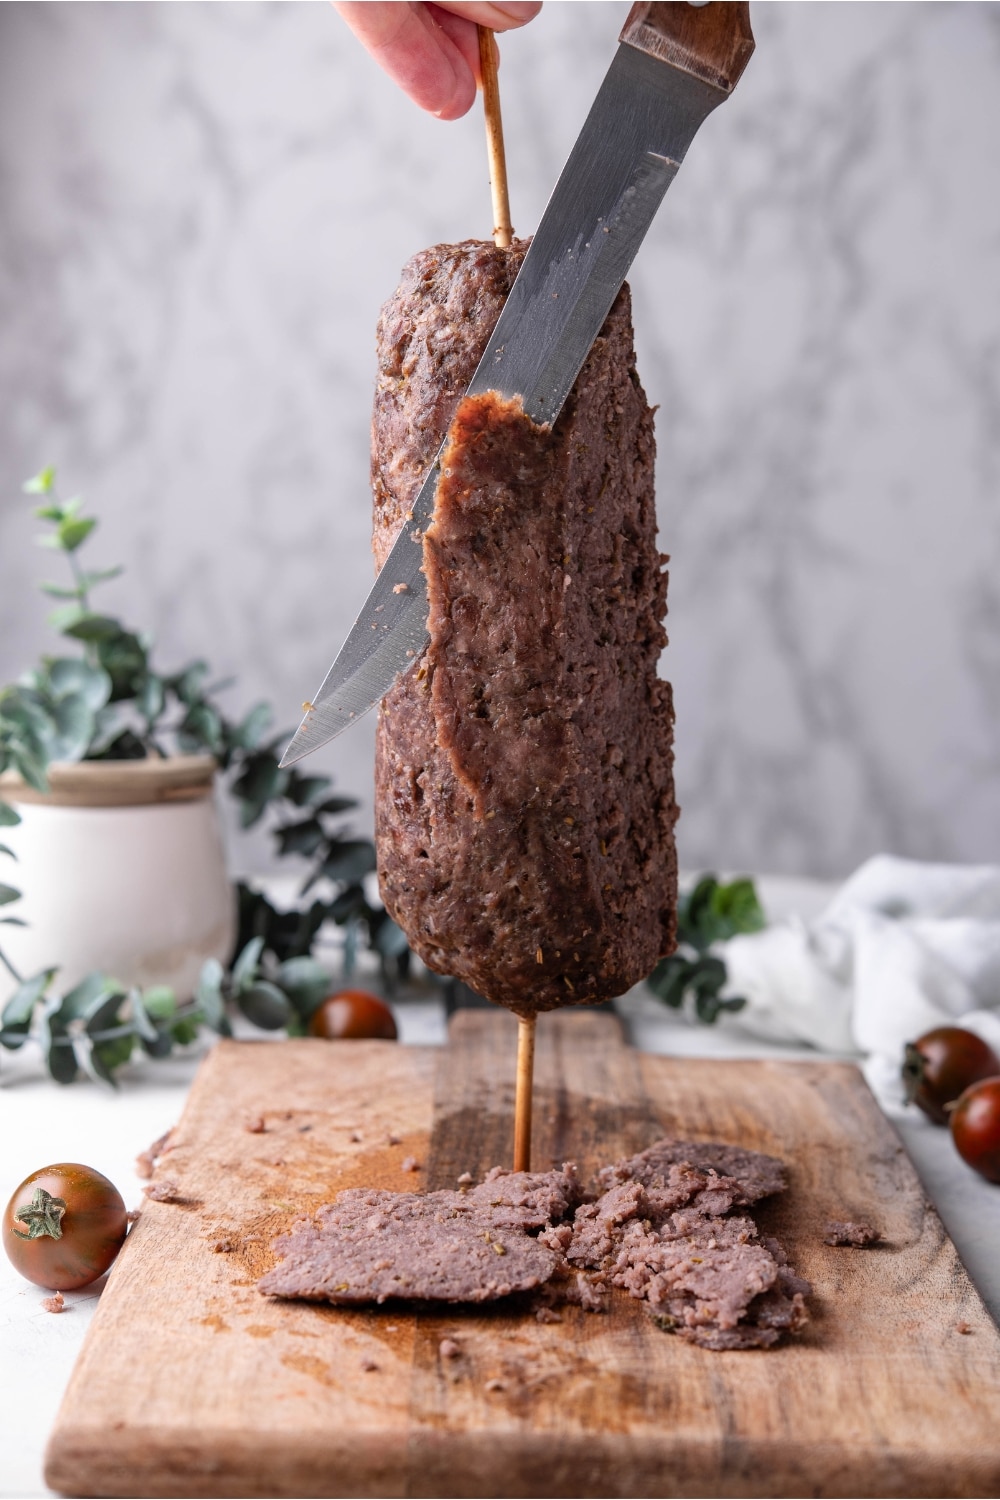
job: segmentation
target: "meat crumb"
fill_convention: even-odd
[[[243,1128],[247,1133],[264,1133],[266,1130],[266,1123],[264,1117],[259,1115],[249,1117],[244,1121]]]
[[[442,1359],[450,1360],[459,1357],[461,1353],[461,1349],[457,1342],[449,1338],[443,1338],[439,1345],[439,1354]]]
[[[214,1253],[232,1253],[236,1248],[235,1242],[228,1238],[224,1238],[216,1241],[213,1246]]]
[[[144,1195],[150,1200],[171,1203],[176,1203],[184,1201],[178,1185],[174,1180],[166,1179],[158,1183],[151,1184],[143,1188]]]
[[[42,1308],[48,1312],[53,1313],[60,1313],[66,1310],[65,1300],[61,1291],[56,1291],[53,1296],[43,1299],[41,1303]]]
[[[388,1136],[388,1142],[389,1146],[395,1146],[401,1143],[401,1137],[394,1133],[390,1133]]]
[[[361,1362],[361,1369],[365,1372],[373,1372],[378,1371],[379,1367],[376,1361],[370,1358],[363,1358]]]
[[[971,1335],[975,1331],[971,1324],[962,1319],[956,1326],[956,1330],[959,1334],[966,1335]]]
[[[130,1225],[138,1221],[142,1213],[141,1209],[129,1209],[126,1214],[126,1222]]]
[[[472,1175],[468,1172],[463,1172],[456,1180],[459,1186],[471,1185],[473,1180]]]
[[[361,1135],[357,1131],[353,1131],[349,1136],[349,1140],[353,1143],[360,1143],[362,1139]]]
[[[159,1137],[144,1151],[137,1155],[135,1162],[135,1169],[138,1176],[146,1181],[152,1177],[157,1158],[163,1154],[172,1134],[173,1126]]]
[[[413,1156],[407,1156],[400,1165],[403,1172],[417,1172],[421,1170],[419,1162]]]
[[[826,1245],[865,1248],[877,1244],[881,1241],[881,1233],[869,1223],[861,1222],[828,1220],[824,1227],[823,1241]]]
[[[488,1392],[499,1392],[504,1390],[505,1386],[503,1382],[497,1378],[493,1378],[486,1382],[484,1388]]]
[[[541,1324],[558,1324],[563,1322],[562,1316],[552,1308],[547,1306],[542,1306],[537,1309],[535,1315],[536,1321]]]

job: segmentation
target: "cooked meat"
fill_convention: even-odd
[[[595,1202],[583,1202],[574,1165],[568,1162],[559,1173],[514,1173],[495,1168],[478,1187],[418,1195],[356,1189],[345,1191],[311,1223],[302,1224],[274,1244],[283,1260],[258,1283],[261,1292],[338,1303],[381,1302],[391,1298],[474,1304],[537,1288],[537,1315],[547,1320],[555,1307],[573,1302],[589,1311],[604,1311],[613,1285],[646,1302],[659,1325],[710,1349],[766,1347],[805,1325],[809,1283],[795,1274],[779,1241],[761,1236],[749,1215],[714,1212],[713,1201],[773,1191],[782,1164],[771,1158],[717,1144],[664,1141],[638,1156],[603,1170],[602,1180],[619,1176]],[[731,1167],[734,1177],[718,1176],[712,1163]],[[705,1159],[696,1169],[688,1158],[697,1152]]]
[[[824,1243],[832,1246],[869,1247],[881,1242],[881,1233],[867,1222],[859,1222],[828,1220],[824,1227]]]
[[[785,1166],[779,1159],[727,1144],[664,1139],[636,1156],[617,1162],[599,1172],[599,1181],[606,1190],[617,1183],[636,1181],[648,1188],[662,1188],[670,1183],[673,1168],[682,1164],[718,1178],[705,1184],[706,1196],[700,1205],[714,1213],[723,1213],[733,1206],[748,1206],[763,1198],[783,1191],[786,1186]]]
[[[274,1244],[283,1260],[258,1283],[264,1293],[337,1303],[382,1302],[389,1298],[454,1302],[482,1302],[533,1288],[550,1279],[558,1258],[526,1232],[567,1211],[578,1196],[573,1169],[540,1174],[493,1172],[483,1184],[468,1192],[441,1191],[424,1194],[403,1194],[355,1188],[341,1193],[334,1204],[320,1210],[315,1223],[302,1223]]]
[[[383,1302],[389,1298],[478,1303],[536,1287],[550,1278],[557,1258],[522,1229],[499,1224],[489,1208],[469,1209],[461,1195],[449,1193],[395,1194],[360,1189],[343,1192],[335,1205],[320,1210],[316,1225],[302,1225],[275,1243],[284,1260],[259,1282],[261,1292],[341,1304]]]
[[[615,997],[643,978],[673,945],[676,890],[671,693],[655,672],[663,646],[666,579],[655,543],[652,416],[635,371],[628,290],[621,292],[553,429],[536,427],[513,402],[489,394],[461,400],[527,248],[467,242],[425,250],[406,266],[400,288],[384,307],[378,331],[379,373],[373,424],[374,550],[381,567],[442,440],[448,439],[433,517],[423,538],[431,639],[418,664],[383,700],[376,741],[376,838],[382,899],[423,961],[521,1015]]]

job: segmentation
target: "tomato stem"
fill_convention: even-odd
[[[32,1240],[47,1236],[57,1240],[62,1237],[61,1221],[66,1209],[66,1200],[51,1195],[43,1187],[36,1187],[31,1203],[22,1205],[13,1215],[12,1231],[19,1239]],[[27,1225],[28,1233],[22,1233],[16,1226],[17,1221]]]

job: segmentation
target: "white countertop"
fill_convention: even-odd
[[[61,1088],[45,1076],[37,1049],[25,1049],[25,1054],[0,1054],[0,1193],[4,1202],[28,1173],[50,1162],[73,1160],[91,1164],[117,1184],[129,1207],[140,1204],[142,1184],[135,1172],[135,1155],[177,1121],[198,1062],[197,1055],[129,1064],[117,1094],[84,1082]],[[100,1294],[100,1284],[66,1295],[67,1311],[55,1316],[41,1309],[44,1291],[25,1282],[1,1256],[0,1260],[0,1497],[32,1497],[52,1494],[42,1482],[42,1454],[63,1391]],[[893,1120],[927,1190],[994,1318],[1000,1319],[1000,1190],[977,1176],[957,1157],[948,1135],[916,1113]],[[684,1056],[817,1058],[815,1051],[771,1046],[743,1036],[732,1023],[724,1029],[694,1025],[661,1006],[648,992],[635,991],[620,1003],[635,1045],[650,1051]],[[763,878],[757,885],[772,921],[794,911],[807,918],[820,911],[831,891],[820,883]],[[440,1044],[445,1036],[444,1008],[435,1001],[417,1001],[396,1008],[403,1044]]]

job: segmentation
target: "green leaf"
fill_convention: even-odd
[[[205,749],[214,754],[221,752],[223,745],[221,720],[218,712],[207,703],[200,702],[194,704],[188,711],[178,729],[178,735],[183,748],[190,751]]]
[[[108,702],[111,690],[111,679],[103,669],[93,665],[80,658],[59,658],[50,662],[48,668],[48,684],[51,694],[57,699],[71,695],[81,697],[94,712],[100,709]]]
[[[157,719],[164,710],[165,699],[164,680],[154,673],[149,673],[143,682],[137,696],[137,706],[139,711],[146,720],[151,722]]]
[[[0,884],[0,906],[11,904],[21,898],[21,892],[5,884]]]
[[[58,1020],[65,1023],[75,1019],[83,1019],[88,1015],[92,1007],[113,993],[120,992],[120,988],[100,972],[91,972],[86,976],[64,996],[55,1014]]]
[[[646,984],[658,998],[671,1008],[677,1009],[682,1007],[687,979],[691,966],[689,961],[678,955],[673,955],[660,961],[646,980]]]
[[[289,773],[280,768],[276,757],[269,751],[260,751],[247,759],[240,775],[232,786],[232,793],[241,804],[240,823],[243,828],[251,827],[260,817],[269,801],[282,793],[287,782]]]
[[[220,963],[215,958],[206,961],[202,968],[195,996],[196,1001],[206,1025],[221,1035],[230,1035],[231,1029],[226,1015],[222,989],[224,972]]]
[[[113,981],[108,981],[105,994],[96,997],[86,1009],[82,1017],[87,1032],[91,1037],[116,1023],[125,997],[122,987]]]
[[[44,760],[25,746],[11,746],[10,758],[16,770],[27,784],[43,793],[47,793],[49,789]]]
[[[66,629],[64,633],[81,641],[98,643],[118,640],[122,638],[135,639],[124,631],[118,621],[112,617],[95,614],[87,614],[76,624]]]
[[[158,1020],[166,1020],[173,1016],[178,1009],[176,993],[171,987],[164,985],[154,985],[147,988],[141,995],[141,1002],[148,1015]]]
[[[11,925],[21,927],[27,927],[27,922],[20,918],[7,916],[0,919],[0,925]]]
[[[249,751],[255,750],[259,743],[261,736],[271,723],[272,713],[270,706],[263,702],[254,706],[238,726],[230,730],[230,741],[233,746]]]
[[[386,958],[397,958],[408,949],[408,942],[404,933],[392,919],[386,916],[375,931],[373,946],[380,955]]]
[[[17,861],[17,856],[15,851],[5,844],[0,844],[0,854],[4,854]]]
[[[170,1015],[176,1007],[174,992],[167,987],[154,987],[144,996],[137,987],[130,990],[128,996],[131,1018],[141,1045],[147,1055],[157,1058],[169,1055],[173,1046],[173,1039],[169,1026],[157,1027],[154,1018],[155,995],[151,1005],[150,994],[156,988],[171,1000]]]
[[[66,1034],[65,1022],[60,1013],[64,1002],[58,997],[52,997],[45,1001],[42,1011],[40,1040],[48,1069],[53,1079],[60,1084],[68,1084],[74,1081],[79,1070],[73,1048]]]
[[[327,776],[305,776],[293,769],[291,773],[285,795],[291,802],[298,806],[305,806],[321,801],[332,780]]]
[[[69,633],[72,627],[77,625],[86,618],[88,613],[81,602],[77,601],[52,610],[47,617],[49,625],[59,633]]]
[[[62,698],[56,702],[53,713],[54,731],[47,746],[50,760],[74,762],[82,759],[88,749],[95,725],[95,714],[84,697],[75,695]]]
[[[5,1037],[3,1045],[15,1051],[27,1037],[36,1006],[57,971],[53,968],[41,972],[22,982],[4,1006],[0,1021]]]
[[[83,591],[79,588],[72,588],[43,581],[39,586],[40,591],[49,597],[70,600],[78,600],[82,598]]]
[[[304,955],[285,960],[279,967],[277,977],[279,984],[299,1013],[306,1017],[311,1015],[335,987],[332,973],[311,956]]]
[[[17,826],[21,821],[21,817],[14,807],[4,801],[0,801],[0,827],[6,827]]]
[[[342,796],[335,796],[319,803],[313,810],[318,814],[338,814],[355,808],[359,805],[356,798]]]
[[[122,575],[124,569],[122,565],[116,565],[110,568],[83,572],[82,576],[85,587],[89,588]]]
[[[307,857],[313,854],[326,843],[326,836],[321,824],[313,817],[298,823],[285,825],[275,830],[274,836],[278,845],[279,854],[283,856],[292,853],[299,854]]]
[[[132,1035],[124,1035],[111,1041],[91,1043],[90,1057],[93,1073],[99,1079],[117,1089],[118,1083],[113,1071],[128,1061],[134,1049],[136,1038]]]
[[[320,873],[330,880],[340,882],[352,882],[357,881],[376,868],[374,844],[367,840],[344,840],[332,845],[328,856],[323,862]]]
[[[35,495],[42,494],[50,494],[54,485],[56,474],[55,466],[46,466],[43,470],[23,484],[22,489],[25,494]]]
[[[177,696],[185,705],[192,706],[200,699],[201,690],[209,671],[208,664],[202,660],[197,660],[184,669],[181,673],[170,679],[170,685]]]
[[[238,992],[251,984],[256,973],[261,953],[264,946],[264,937],[258,936],[249,941],[239,955],[231,970],[231,983],[233,990]]]
[[[82,544],[94,529],[97,523],[94,518],[79,518],[71,516],[59,523],[58,532],[59,544],[65,551],[73,552]]]
[[[170,1032],[174,1042],[178,1045],[184,1046],[189,1045],[197,1039],[199,1031],[199,1022],[195,1015],[184,1014],[171,1023]]]
[[[115,628],[113,633],[97,641],[99,664],[110,674],[112,681],[112,702],[134,697],[139,687],[149,672],[147,650],[138,636],[122,629],[116,622],[111,621]]]
[[[268,981],[261,980],[239,994],[237,1002],[242,1012],[251,1023],[265,1030],[278,1030],[285,1026],[293,1014],[288,999],[278,986]]]

